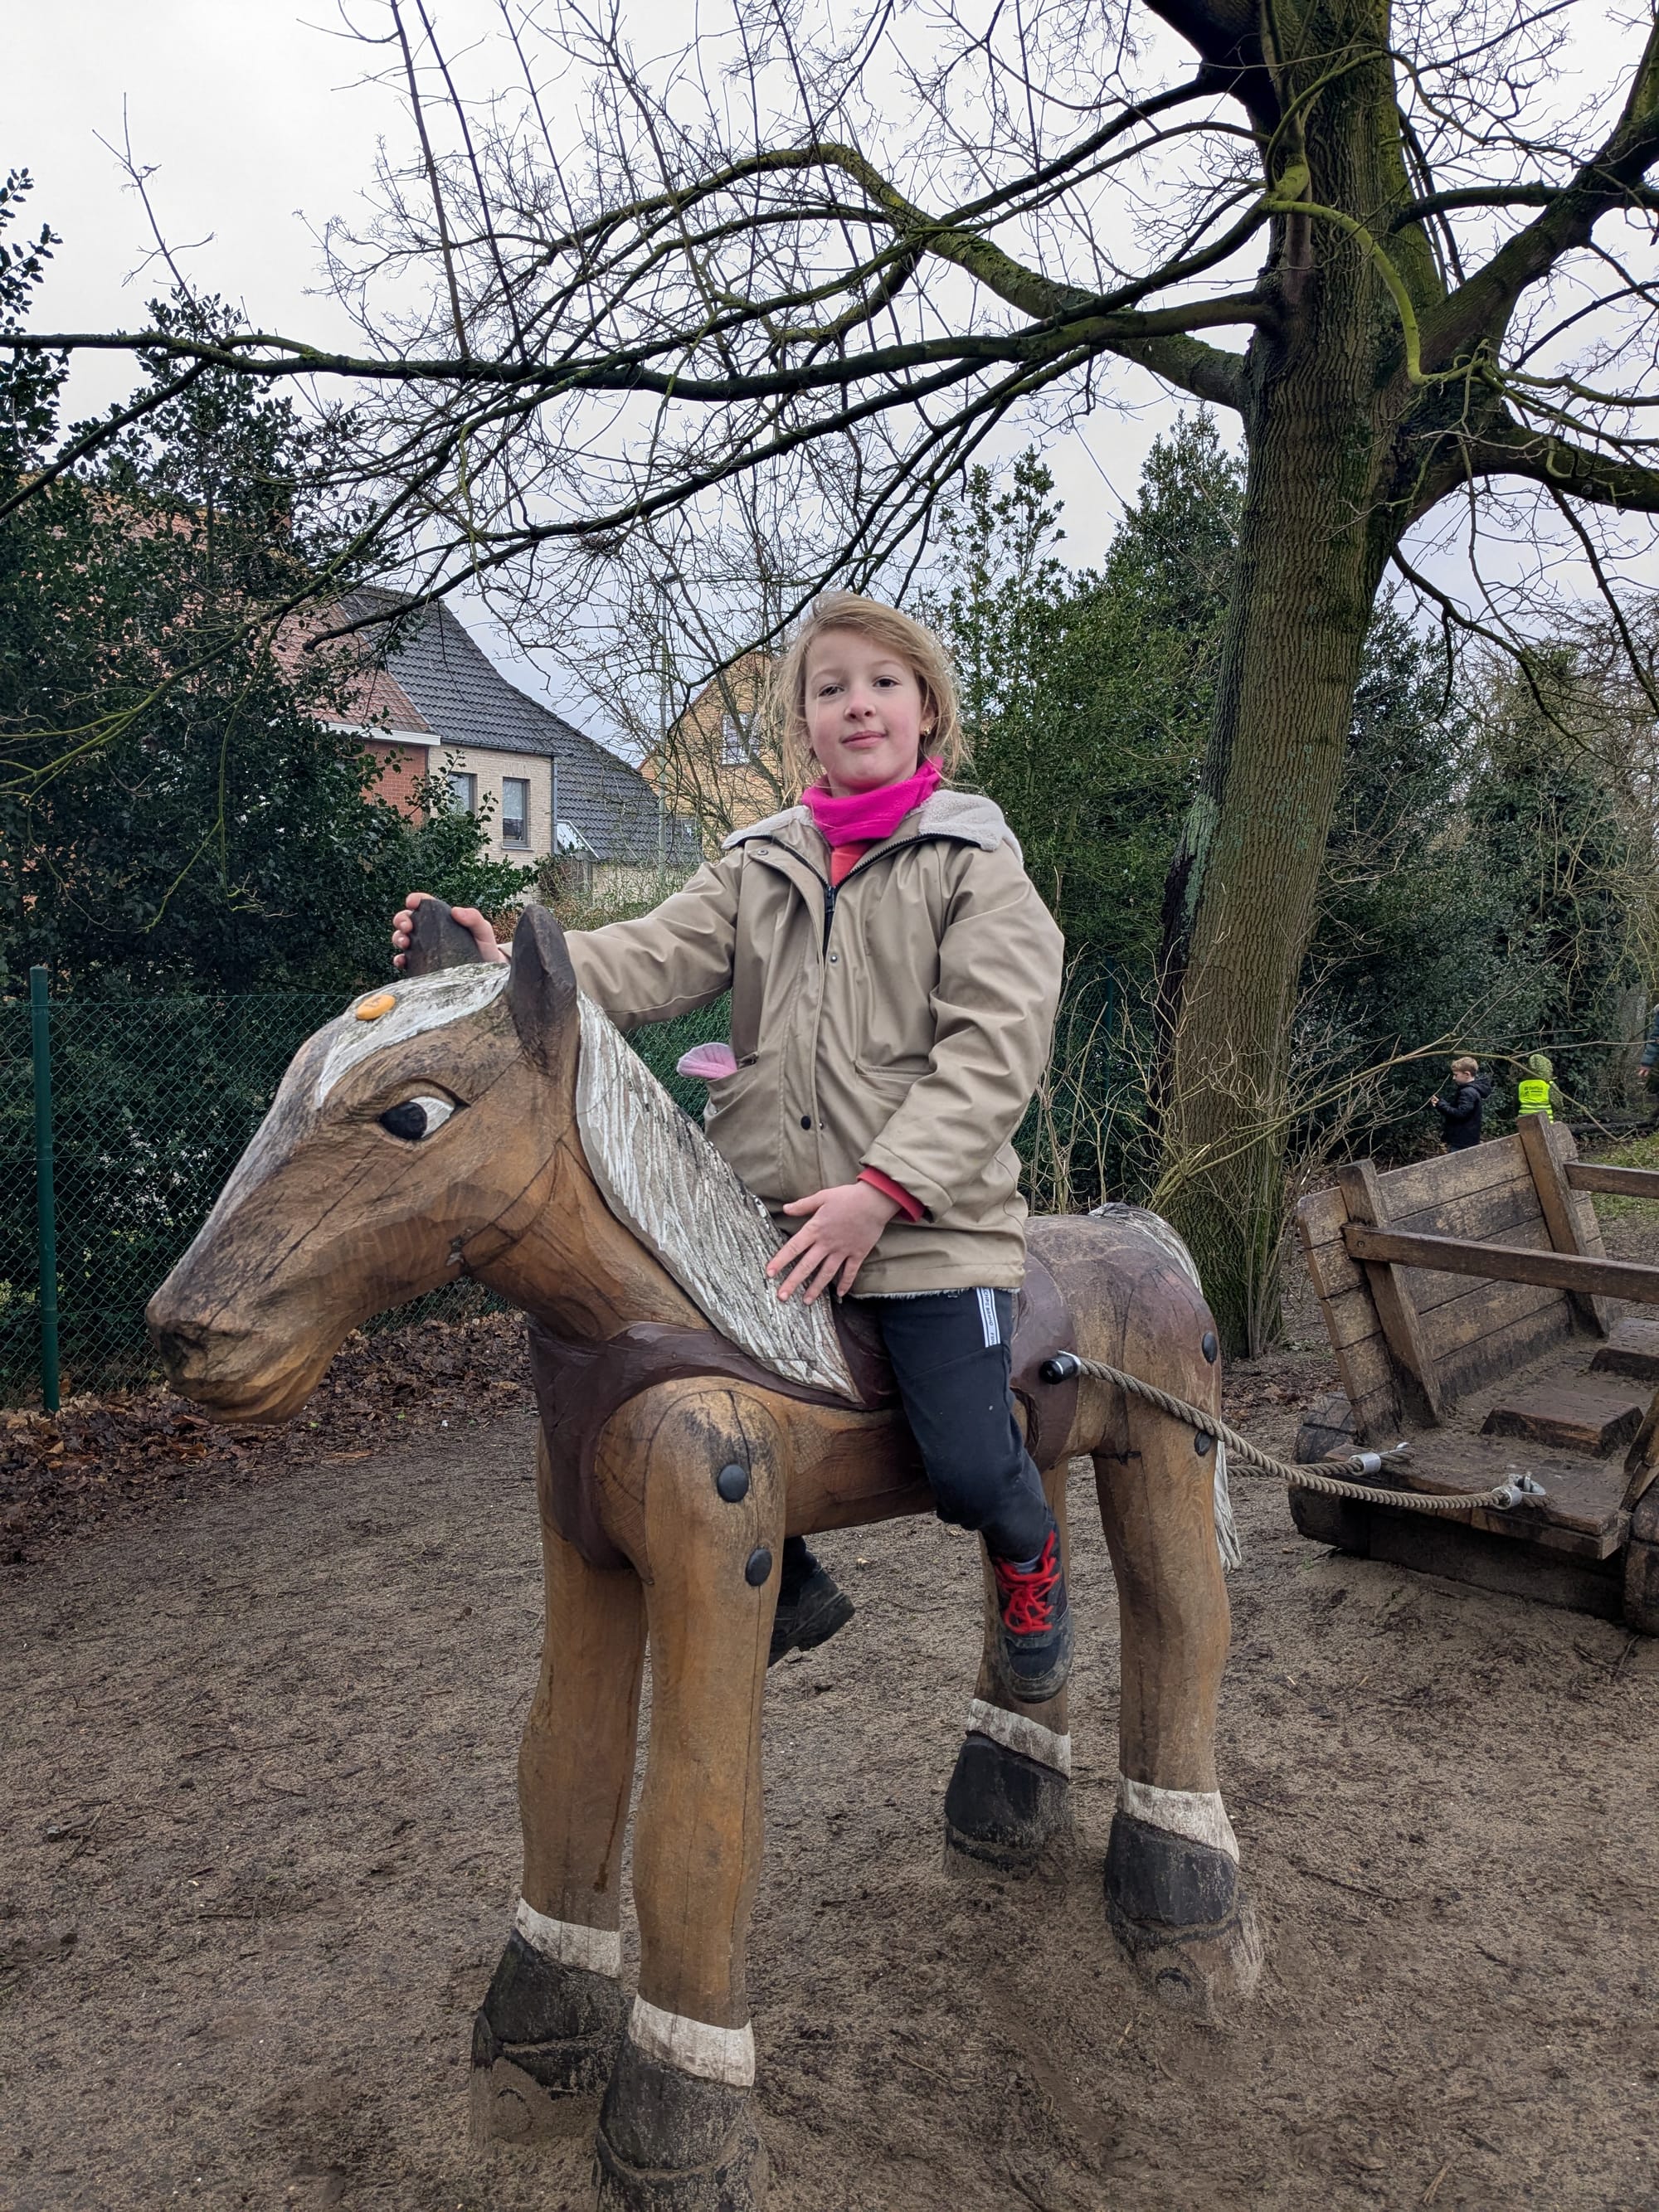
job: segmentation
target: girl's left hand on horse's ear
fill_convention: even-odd
[[[780,1249],[766,1267],[769,1279],[790,1271],[777,1292],[783,1301],[805,1285],[805,1303],[810,1304],[832,1285],[842,1296],[848,1293],[863,1262],[898,1209],[897,1203],[871,1184],[861,1181],[822,1190],[788,1204],[781,1210],[789,1216],[807,1215],[805,1224]]]

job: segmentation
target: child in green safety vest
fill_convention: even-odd
[[[1553,1062],[1540,1052],[1529,1055],[1527,1064],[1528,1073],[1518,1084],[1518,1116],[1541,1113],[1547,1120],[1553,1121],[1555,1108],[1562,1104],[1561,1094],[1553,1081]]]

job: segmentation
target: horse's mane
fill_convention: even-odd
[[[722,1335],[784,1379],[858,1399],[825,1298],[808,1307],[799,1296],[781,1303],[763,1270],[782,1241],[765,1207],[673,1100],[597,1005],[581,994],[576,1121],[590,1170],[611,1211],[655,1256]]]

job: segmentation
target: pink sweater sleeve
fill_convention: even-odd
[[[897,1205],[907,1218],[914,1222],[922,1218],[926,1208],[908,1191],[879,1170],[866,1166],[860,1170],[859,1180],[869,1183]]]

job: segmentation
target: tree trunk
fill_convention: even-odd
[[[1342,487],[1340,455],[1287,409],[1252,450],[1234,589],[1205,779],[1172,878],[1170,935],[1164,977],[1168,1063],[1158,1203],[1187,1237],[1231,1349],[1256,1351],[1277,1333],[1276,1250],[1282,1222],[1291,1028],[1302,960],[1312,927],[1320,872],[1337,797],[1376,575]]]
[[[1255,1352],[1278,1334],[1277,1252],[1283,1223],[1291,1021],[1346,753],[1365,635],[1383,567],[1407,515],[1393,495],[1398,433],[1413,397],[1401,374],[1400,322],[1365,251],[1329,222],[1282,221],[1268,291],[1282,312],[1250,348],[1244,410],[1249,464],[1237,563],[1205,775],[1167,885],[1160,993],[1162,1064],[1156,1102],[1162,1166],[1155,1201],[1188,1240],[1229,1348]],[[1366,62],[1335,79],[1304,108],[1311,198],[1328,205],[1383,210],[1406,191],[1397,140],[1376,118],[1395,114],[1383,71]],[[1325,58],[1356,36],[1340,6],[1280,26]],[[1281,88],[1293,91],[1295,71],[1279,70]]]

